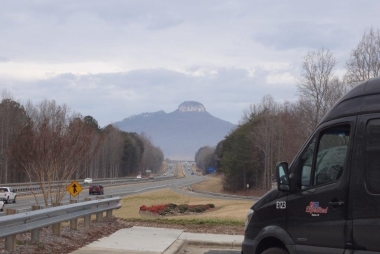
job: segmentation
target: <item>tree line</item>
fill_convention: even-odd
[[[30,101],[24,105],[14,100],[10,94],[4,91],[0,105],[0,182],[3,184],[15,182],[36,182],[40,185],[46,206],[49,203],[59,203],[66,191],[67,182],[73,179],[82,179],[87,177],[96,178],[113,178],[139,174],[149,170],[154,173],[160,170],[164,157],[161,149],[153,145],[149,138],[143,134],[124,132],[110,125],[100,129],[97,121],[91,116],[83,116],[70,110],[66,105],[59,105],[53,100],[47,100],[34,104]],[[57,191],[52,192],[53,184],[59,183]]]
[[[252,189],[263,190],[269,190],[272,184],[276,162],[285,161],[291,162],[296,155],[299,149],[323,117],[342,95],[362,81],[379,76],[380,68],[380,30],[371,28],[365,31],[359,43],[350,53],[345,65],[346,72],[343,77],[339,77],[334,73],[334,69],[338,63],[332,52],[325,48],[309,51],[303,58],[301,71],[296,82],[298,99],[294,102],[277,103],[271,95],[264,96],[260,102],[252,105],[244,112],[243,117],[237,128],[226,136],[216,147],[201,147],[196,154],[195,159],[197,166],[202,169],[204,174],[207,174],[207,168],[212,167],[216,168],[218,172],[224,172],[224,189],[231,191],[245,190],[247,183]]]

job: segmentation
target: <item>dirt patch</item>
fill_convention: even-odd
[[[62,226],[61,231],[61,235],[57,236],[52,234],[52,227],[42,228],[40,232],[40,243],[31,243],[31,232],[16,235],[16,247],[15,251],[5,250],[5,240],[0,238],[0,244],[1,254],[44,254],[63,253],[61,254],[69,253],[89,244],[98,239],[108,236],[122,228],[132,227],[134,225],[118,218],[114,217],[110,219],[105,219],[101,222],[92,221],[90,227],[85,228],[82,223],[78,223],[78,230],[71,230],[67,224]]]

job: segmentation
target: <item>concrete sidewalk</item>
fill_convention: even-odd
[[[229,248],[241,246],[244,236],[242,235],[205,234],[191,233],[183,232],[183,230],[162,228],[140,227],[134,227],[120,230],[109,236],[94,242],[71,253],[72,254],[93,254],[108,253],[113,254],[120,253],[143,254],[175,254],[180,253],[183,248],[188,244],[212,246],[225,247]]]

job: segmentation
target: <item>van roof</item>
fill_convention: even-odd
[[[340,98],[330,110],[323,118],[320,123],[323,123],[335,119],[347,116],[363,114],[367,113],[380,112],[380,77],[376,77],[365,81],[360,83]]]

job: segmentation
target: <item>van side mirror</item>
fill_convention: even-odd
[[[276,176],[277,186],[278,190],[283,191],[289,191],[290,189],[289,179],[288,164],[287,162],[278,162],[276,166]]]

